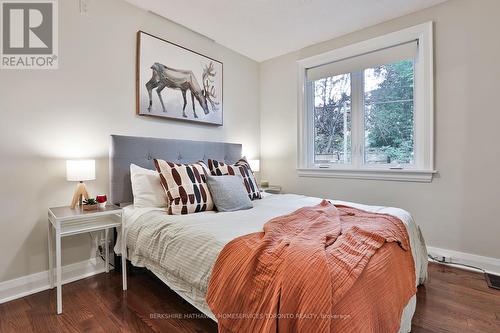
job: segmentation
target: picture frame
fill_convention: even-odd
[[[221,126],[223,125],[223,63],[217,60],[143,31],[137,31],[136,79],[136,113],[141,116],[149,116]]]

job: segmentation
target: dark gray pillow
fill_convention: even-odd
[[[226,175],[224,176],[207,176],[207,183],[217,210],[221,212],[228,212],[253,208],[253,205],[245,188],[242,177],[238,175]]]

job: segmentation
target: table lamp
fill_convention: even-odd
[[[84,181],[95,180],[95,160],[66,160],[66,175],[67,181],[75,181],[79,182],[75,190],[71,204],[71,208],[74,209],[78,203],[82,207],[83,198],[89,199],[89,196],[85,186]]]

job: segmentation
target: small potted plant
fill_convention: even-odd
[[[84,211],[87,211],[96,210],[98,206],[98,202],[94,198],[90,198],[83,201],[83,206],[82,206]]]

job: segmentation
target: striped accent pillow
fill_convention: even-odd
[[[200,212],[204,211],[213,210],[214,205],[206,180],[209,170],[204,162],[199,162],[191,164],[178,164],[157,159],[155,159],[154,164],[160,175],[162,185],[167,197],[167,212],[171,215],[181,215]]]
[[[214,176],[229,175],[241,175],[246,189],[251,200],[260,199],[262,198],[260,190],[258,184],[249,164],[245,158],[242,158],[232,165],[223,163],[219,161],[208,159],[208,166],[212,175]]]

